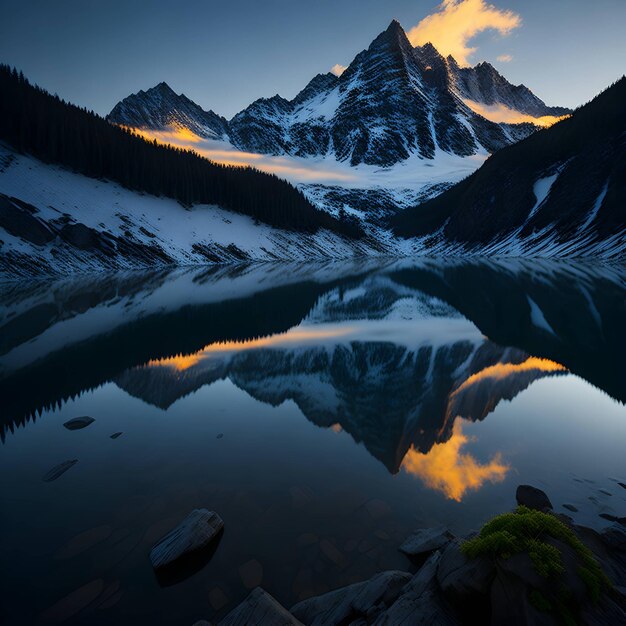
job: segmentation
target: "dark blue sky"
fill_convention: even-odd
[[[213,0],[177,2],[118,0],[0,0],[0,60],[22,69],[31,80],[66,99],[106,115],[116,102],[132,92],[152,86],[163,80],[201,105],[229,117],[258,97],[279,94],[291,98],[317,73],[327,71],[336,63],[345,65],[396,17],[407,31],[438,8],[437,0],[233,0],[229,2]],[[480,32],[468,45],[479,48],[470,61],[490,60],[513,83],[524,83],[549,104],[575,106],[589,99],[626,71],[626,0],[494,0],[497,9],[512,10],[521,17],[521,25],[505,36],[493,31]],[[504,54],[513,57],[508,63],[495,60]]]

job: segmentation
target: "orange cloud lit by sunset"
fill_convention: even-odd
[[[241,151],[231,147],[226,143],[202,138],[186,127],[172,126],[166,130],[157,130],[134,127],[123,127],[148,141],[155,141],[159,144],[190,150],[216,163],[238,167],[253,167],[261,171],[277,175],[290,180],[318,182],[320,177],[330,182],[345,183],[353,181],[353,175],[333,170],[320,168],[311,168],[309,164],[301,163],[295,158],[277,156]]]
[[[475,491],[481,488],[484,483],[488,482],[495,483],[503,481],[510,467],[503,462],[500,453],[495,454],[488,463],[483,464],[478,461],[470,454],[462,452],[462,448],[472,439],[462,432],[462,419],[455,422],[451,438],[446,442],[434,444],[428,454],[423,454],[413,448],[408,451],[402,462],[402,469],[409,474],[419,478],[427,487],[442,493],[449,499],[460,502],[468,491]]]
[[[331,73],[339,77],[343,74],[343,73],[347,68],[347,66],[344,66],[340,64],[336,64],[330,69],[330,73]]]
[[[507,123],[511,124],[530,123],[543,127],[548,127],[570,116],[567,115],[563,116],[547,116],[535,117],[510,108],[503,104],[486,105],[467,99],[462,100],[471,110],[489,120],[496,123]]]
[[[469,58],[477,49],[468,45],[469,41],[478,34],[487,30],[495,30],[501,35],[506,35],[521,25],[521,19],[519,15],[509,10],[502,10],[482,0],[443,0],[437,11],[423,19],[407,33],[409,39],[414,46],[423,45],[429,42],[433,44],[441,54],[445,56],[452,55],[460,65],[469,65]]]

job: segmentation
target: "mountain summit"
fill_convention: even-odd
[[[204,138],[225,140],[242,151],[274,155],[309,156],[330,156],[355,166],[360,163],[388,167],[413,156],[432,162],[441,152],[462,157],[491,153],[534,132],[540,126],[569,113],[568,109],[547,106],[523,85],[513,86],[487,62],[472,68],[461,68],[452,57],[443,58],[432,44],[413,48],[399,21],[393,20],[385,31],[379,34],[366,50],[359,53],[340,77],[320,73],[292,100],[276,96],[258,99],[228,121],[211,111],[205,111],[183,95],[178,96],[163,83],[152,89],[129,96],[117,105],[107,117],[113,123],[149,131],[185,128]]]
[[[119,125],[142,129],[159,130],[173,130],[181,128],[185,128],[202,137],[209,139],[223,139],[227,136],[228,123],[225,119],[211,111],[206,111],[184,95],[177,95],[166,82],[162,82],[152,88],[129,96],[117,104],[109,114],[108,119]]]

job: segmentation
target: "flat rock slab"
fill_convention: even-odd
[[[74,465],[78,462],[78,459],[71,460],[67,460],[55,466],[50,470],[43,476],[43,481],[48,482],[54,481],[67,471]]]
[[[553,509],[552,503],[546,494],[541,490],[530,485],[518,485],[516,492],[516,499],[517,503],[531,509],[542,511],[551,510]]]
[[[410,573],[398,571],[387,571],[375,575],[372,579],[335,590],[325,594],[302,601],[292,607],[291,611],[294,616],[310,626],[320,626],[353,623],[349,620],[355,621],[357,616],[368,617],[375,606],[383,610],[395,601],[412,577]]]
[[[451,541],[454,537],[446,528],[440,527],[435,528],[421,529],[415,532],[405,540],[399,548],[399,550],[408,556],[414,557],[426,554],[432,552],[441,548]]]
[[[247,598],[227,615],[223,620],[219,622],[219,626],[247,626],[253,624],[259,626],[304,626],[300,622],[281,605],[269,594],[259,587],[249,594]]]
[[[442,626],[454,623],[447,620],[448,616],[437,594],[436,573],[441,554],[436,550],[425,563],[403,588],[400,597],[387,608],[375,615],[374,626],[411,626],[415,624],[430,624]],[[375,608],[368,617],[374,618]],[[367,623],[372,623],[370,618]]]
[[[71,430],[77,430],[82,429],[88,426],[93,423],[95,419],[89,416],[80,416],[67,421],[63,425],[66,429]]]
[[[150,559],[153,567],[157,569],[169,565],[183,556],[201,549],[209,545],[218,535],[225,525],[219,514],[203,509],[195,509],[181,523],[162,538],[153,548],[150,553]]]

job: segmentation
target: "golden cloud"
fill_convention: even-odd
[[[356,176],[350,172],[336,170],[330,167],[325,167],[323,163],[312,166],[307,160],[283,156],[276,156],[240,151],[223,141],[203,139],[188,128],[173,125],[166,130],[157,130],[123,126],[128,130],[150,141],[156,140],[160,144],[191,150],[204,157],[216,163],[238,167],[252,167],[265,172],[274,174],[295,183],[306,182],[319,182],[329,184],[342,183],[346,184],[356,180]]]
[[[513,59],[512,55],[508,54],[504,54],[497,56],[497,61],[507,63],[512,61]]]
[[[423,454],[412,448],[407,453],[403,460],[402,465],[403,470],[410,474],[419,478],[427,487],[441,492],[449,499],[460,502],[468,491],[476,491],[486,482],[496,483],[503,481],[510,468],[502,460],[500,453],[496,453],[488,463],[482,464],[469,454],[462,452],[462,448],[470,441],[469,437],[462,432],[462,420],[457,419],[453,428],[453,434],[447,442],[435,444],[427,454]]]
[[[548,116],[535,117],[510,108],[503,104],[487,105],[467,99],[462,100],[472,111],[493,122],[498,123],[503,123],[518,124],[528,122],[543,127],[548,127],[570,116],[569,115],[559,116]]]
[[[487,30],[494,30],[502,35],[506,35],[521,25],[521,17],[512,11],[499,9],[483,0],[443,0],[436,12],[428,16],[408,32],[408,38],[414,46],[422,45],[431,42],[443,56],[452,55],[460,65],[469,65],[469,58],[477,49],[468,46],[469,41],[478,34]]]

